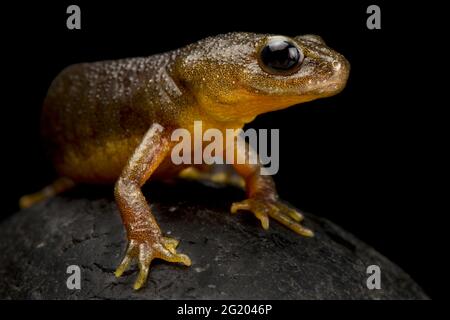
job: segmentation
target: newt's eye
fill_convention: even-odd
[[[286,38],[277,37],[272,39],[264,46],[260,52],[259,62],[262,69],[270,74],[289,75],[298,70],[304,58],[304,56],[300,49],[292,43]]]

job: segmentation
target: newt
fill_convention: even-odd
[[[42,137],[53,164],[60,178],[39,192],[20,198],[20,207],[27,207],[81,183],[114,185],[114,194],[128,238],[126,252],[114,275],[120,277],[133,260],[137,260],[139,272],[133,288],[138,289],[145,285],[152,260],[156,258],[188,266],[192,263],[188,256],[176,251],[178,240],[163,235],[141,190],[148,179],[164,179],[177,176],[194,167],[187,176],[203,176],[205,165],[175,165],[171,160],[170,153],[174,145],[170,138],[176,127],[192,130],[194,121],[202,121],[203,126],[221,130],[241,128],[260,114],[285,108],[301,103],[338,94],[345,86],[349,75],[350,65],[342,55],[329,48],[319,36],[307,35],[292,37],[267,34],[231,33],[207,38],[173,51],[151,56],[71,65],[64,69],[52,82],[44,102],[41,120]],[[272,177],[260,174],[260,164],[236,164],[231,166],[244,182],[247,199],[232,204],[231,212],[250,211],[259,219],[263,228],[268,230],[270,217],[302,236],[313,236],[313,232],[302,225],[303,214],[280,201]]]

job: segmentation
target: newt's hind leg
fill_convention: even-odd
[[[60,177],[51,184],[42,189],[38,192],[22,196],[19,200],[19,208],[27,208],[37,203],[50,198],[54,196],[70,189],[75,186],[75,183],[70,179],[66,177]]]
[[[219,164],[209,165],[205,165],[193,166],[187,168],[183,170],[179,173],[179,177],[190,180],[194,180],[202,182],[211,182],[215,184],[233,186],[237,187],[241,189],[245,189],[245,181],[234,169],[231,165]]]

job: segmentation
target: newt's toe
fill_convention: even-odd
[[[137,290],[144,286],[147,280],[151,262],[153,259],[158,258],[170,262],[181,263],[187,266],[191,266],[191,260],[187,255],[178,253],[176,252],[176,248],[179,242],[178,240],[166,237],[161,237],[155,241],[149,238],[147,239],[131,239],[128,246],[125,256],[115,272],[115,277],[120,277],[129,266],[133,259],[137,259],[139,269],[139,273],[133,287]]]

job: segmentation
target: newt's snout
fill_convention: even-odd
[[[343,56],[337,53],[336,59],[331,63],[333,71],[333,75],[327,80],[325,85],[317,91],[323,97],[327,96],[334,95],[342,91],[345,87],[349,76],[350,68],[350,64],[347,59]]]

